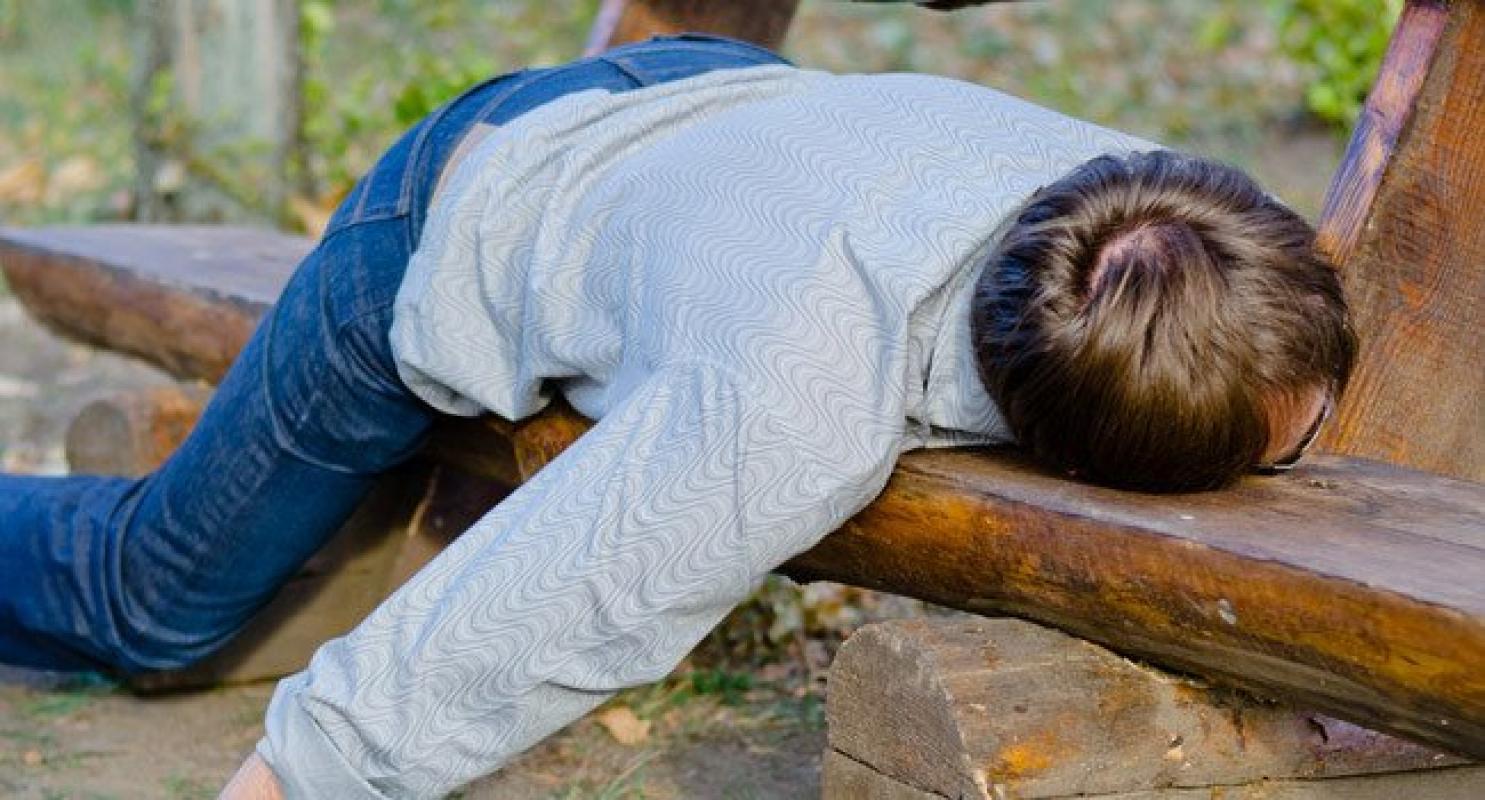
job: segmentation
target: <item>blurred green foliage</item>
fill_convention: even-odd
[[[838,71],[915,70],[981,82],[1094,121],[1254,167],[1279,127],[1308,104],[1329,119],[1346,122],[1370,77],[1398,0],[1384,0],[1389,14],[1368,14],[1365,0],[1266,0],[1264,5],[1219,0],[1045,0],[935,13],[905,5],[804,0],[784,53],[802,65]],[[599,1],[481,0],[299,0],[304,69],[304,144],[291,182],[302,205],[325,209],[413,122],[468,86],[502,71],[561,62],[577,56]],[[0,218],[13,224],[127,217],[133,154],[129,134],[131,31],[136,0],[0,0]],[[1324,179],[1274,169],[1278,192],[1310,208],[1319,202],[1305,195]],[[250,176],[222,153],[210,167],[228,185],[232,175]],[[54,181],[60,167],[70,166],[84,181]]]
[[[553,63],[575,57],[597,7],[597,0],[578,0],[553,7],[528,0],[487,4],[470,0],[301,0],[301,46],[304,60],[305,134],[308,152],[307,174],[300,182],[308,191],[333,197],[343,193],[397,135],[444,102],[483,79],[530,64]]]
[[[0,224],[31,224],[41,222],[79,222],[117,217],[128,209],[121,193],[132,181],[133,158],[128,125],[130,42],[128,23],[133,7],[133,0],[0,0]]]
[[[1314,71],[1306,87],[1305,99],[1308,109],[1324,120],[1346,129],[1354,125],[1383,58],[1389,38],[1403,5],[1403,0],[1267,0],[1276,16],[1282,52],[1293,61]]]

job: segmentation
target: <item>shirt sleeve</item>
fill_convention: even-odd
[[[463,535],[350,633],[321,647],[307,670],[281,682],[269,706],[266,735],[257,747],[291,798],[387,798],[439,796],[494,769],[601,703],[616,690],[660,679],[772,569],[840,525],[881,491],[896,458],[898,439],[827,430],[842,423],[822,408],[818,419],[779,413],[758,388],[719,366],[686,364],[654,371],[587,434]]]

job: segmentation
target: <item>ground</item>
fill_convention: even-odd
[[[525,755],[496,776],[470,786],[462,796],[471,800],[576,800],[580,798],[693,798],[723,800],[819,797],[819,761],[825,738],[817,711],[786,692],[755,688],[730,705],[721,697],[689,697],[688,681],[672,681],[655,689],[627,696],[606,711],[582,721]],[[262,734],[262,711],[272,693],[271,683],[141,698],[97,680],[63,682],[0,668],[0,796],[22,800],[129,798],[210,799]]]

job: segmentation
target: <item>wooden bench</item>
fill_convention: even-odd
[[[1253,478],[1220,493],[1151,497],[1070,483],[1039,471],[1012,451],[938,451],[907,454],[879,500],[782,571],[801,580],[829,579],[910,595],[964,610],[1031,619],[1154,663],[1477,758],[1485,755],[1485,408],[1485,374],[1477,354],[1485,347],[1485,232],[1472,205],[1485,171],[1485,141],[1471,136],[1484,112],[1484,10],[1476,0],[1447,4],[1414,0],[1406,9],[1380,79],[1331,190],[1321,227],[1324,242],[1342,263],[1364,337],[1361,370],[1321,455],[1283,478]],[[226,228],[100,226],[3,232],[0,261],[12,289],[39,319],[68,336],[141,357],[180,376],[210,382],[220,378],[310,242],[269,232]],[[518,425],[495,419],[452,421],[437,431],[424,457],[389,479],[340,536],[227,651],[186,676],[164,676],[160,685],[272,674],[299,667],[318,640],[344,630],[459,531],[579,436],[589,422],[561,406]],[[103,400],[80,416],[68,445],[75,465],[140,473],[165,456],[202,401],[187,391]],[[681,28],[710,30],[775,45],[795,6],[786,0],[728,4],[666,0],[604,3],[591,48]]]

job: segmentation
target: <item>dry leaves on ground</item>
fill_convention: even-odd
[[[595,720],[619,743],[628,746],[634,746],[644,743],[649,737],[652,722],[640,719],[633,710],[626,706],[615,706],[599,713]]]
[[[44,166],[39,158],[28,158],[7,167],[0,168],[0,204],[21,205],[31,205],[40,202],[45,192],[47,175]]]

